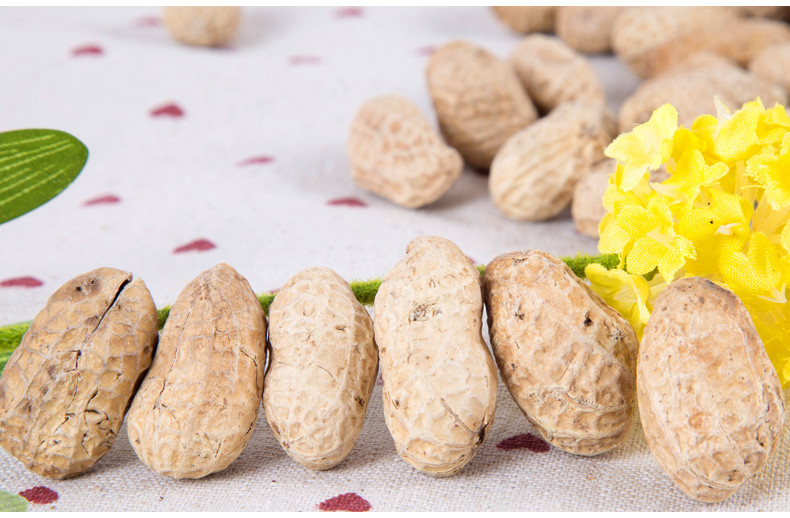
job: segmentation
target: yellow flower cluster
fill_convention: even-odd
[[[658,293],[672,280],[686,276],[703,276],[735,292],[746,305],[784,387],[790,386],[790,307],[786,299],[790,273],[790,116],[781,104],[767,110],[759,100],[748,103],[733,114],[717,100],[717,116],[702,115],[688,128],[678,128],[676,108],[668,104],[656,110],[649,121],[620,136],[606,149],[606,155],[619,161],[603,200],[607,213],[600,225],[599,251],[619,254],[619,268],[609,271],[594,263],[584,271],[594,290],[632,323],[640,338]]]

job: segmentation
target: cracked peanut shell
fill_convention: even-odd
[[[735,294],[703,278],[689,277],[673,282],[658,296],[642,338],[637,369],[637,393],[641,421],[647,442],[654,457],[679,488],[691,497],[704,502],[718,502],[727,498],[761,469],[771,454],[780,445],[785,415],[784,399],[780,382],[750,317],[743,304]]]
[[[0,445],[32,471],[45,477],[61,479],[77,475],[89,470],[112,446],[136,387],[151,362],[158,337],[158,319],[153,299],[141,279],[133,280],[130,273],[112,268],[98,268],[71,280],[58,289],[35,318],[0,376]]]
[[[629,323],[599,297],[560,260],[542,251],[529,250],[500,255],[487,266],[484,278],[485,293],[491,343],[500,373],[506,386],[525,416],[549,443],[569,453],[592,456],[615,448],[626,440],[632,426],[635,400],[635,365],[638,347],[636,335]]]
[[[393,94],[368,100],[358,111],[352,124],[347,144],[347,150],[351,165],[352,178],[360,187],[408,208],[417,208],[437,200],[450,189],[460,175],[463,168],[463,160],[456,150],[446,145],[416,105],[404,98]]]
[[[465,41],[454,41],[444,45],[431,55],[426,68],[427,81],[431,97],[438,116],[440,129],[448,144],[459,151],[465,161],[473,167],[488,168],[495,155],[506,139],[538,118],[536,110],[511,66],[483,49]]]
[[[141,461],[158,473],[174,478],[199,478],[224,469],[239,456],[253,433],[261,401],[264,380],[266,323],[262,308],[246,279],[226,264],[219,264],[202,273],[185,287],[173,305],[162,332],[160,343],[151,368],[134,399],[127,419],[129,441]]]
[[[348,283],[336,273],[328,268],[317,267],[305,270],[292,277],[278,292],[270,307],[269,318],[270,365],[265,376],[263,406],[267,421],[277,439],[290,457],[309,469],[320,470],[330,469],[344,460],[352,449],[361,431],[376,378],[378,366],[378,353],[374,339],[372,320],[367,311],[356,299]]]
[[[419,237],[408,245],[406,255],[386,276],[375,298],[374,330],[379,352],[383,389],[382,393],[385,420],[398,452],[405,461],[422,472],[437,476],[448,476],[460,471],[472,458],[483,441],[493,421],[496,404],[497,377],[495,364],[481,333],[483,303],[480,274],[458,247],[447,239],[436,237]]]

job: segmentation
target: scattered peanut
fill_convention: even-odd
[[[513,30],[521,33],[544,32],[554,32],[555,16],[557,8],[552,6],[492,6],[491,8],[499,20]]]
[[[770,106],[777,102],[786,105],[788,97],[783,89],[736,66],[710,66],[700,70],[667,74],[645,81],[622,105],[618,119],[620,131],[630,131],[634,125],[646,122],[654,110],[666,103],[672,103],[678,110],[678,124],[689,127],[697,116],[708,113],[716,114],[714,97],[718,96],[727,107],[734,108],[760,97],[765,106]]]
[[[152,297],[141,280],[132,280],[132,274],[112,268],[98,268],[71,280],[58,289],[35,318],[0,376],[0,445],[32,471],[45,477],[61,479],[77,475],[90,469],[111,447],[135,390],[151,361],[158,337],[158,318]]]
[[[241,8],[236,6],[171,6],[162,8],[163,18],[164,23],[171,35],[179,42],[190,45],[203,46],[222,46],[232,39],[236,32],[241,18]]]
[[[536,221],[547,219],[559,213],[570,203],[575,185],[588,171],[591,165],[604,158],[604,149],[612,139],[605,129],[606,111],[602,104],[582,102],[573,102],[561,105],[545,117],[511,137],[497,155],[490,170],[489,187],[494,203],[508,217],[519,220]]]
[[[748,69],[757,76],[783,88],[786,92],[790,92],[790,75],[786,74],[790,67],[790,42],[769,46],[752,56],[748,64]]]
[[[319,470],[332,468],[344,460],[353,447],[362,428],[368,403],[376,380],[378,364],[378,354],[373,333],[373,323],[368,313],[356,299],[348,283],[332,270],[325,268],[311,268],[298,273],[281,288],[270,308],[269,319],[270,366],[265,377],[263,404],[267,420],[274,434],[289,456],[307,468]]]
[[[247,280],[226,264],[219,264],[201,274],[186,286],[173,305],[165,325],[152,366],[133,401],[127,421],[129,441],[139,458],[154,471],[175,478],[198,478],[224,469],[241,454],[253,432],[261,402],[266,356],[265,343],[266,325],[263,311]]]
[[[593,165],[586,176],[575,185],[571,207],[571,212],[577,232],[587,236],[595,238],[599,238],[598,227],[606,212],[602,202],[609,183],[609,178],[615,171],[617,163],[614,159],[605,159]]]
[[[547,113],[563,102],[578,100],[603,103],[605,99],[604,90],[591,65],[583,56],[577,53],[557,37],[540,34],[534,34],[523,39],[511,54],[510,61],[529,96],[542,113]]]
[[[347,151],[350,159],[352,176],[357,185],[405,207],[414,208],[423,206],[435,201],[448,191],[458,178],[463,168],[463,160],[456,150],[446,145],[417,107],[409,101],[399,96],[391,95],[370,100],[361,107],[353,121],[347,145]]]
[[[672,39],[650,51],[644,58],[646,74],[652,76],[662,73],[686,56],[701,51],[709,51],[723,56],[734,61],[744,67],[753,55],[772,44],[790,42],[790,28],[783,22],[759,18],[751,19],[737,19],[724,24],[695,30]]]
[[[742,303],[733,293],[702,278],[686,278],[671,283],[658,297],[642,338],[637,371],[637,390],[640,415],[646,439],[655,458],[683,492],[703,502],[716,502],[726,499],[762,468],[767,459],[780,443],[785,411],[781,385],[749,315]]]
[[[578,52],[587,53],[605,53],[611,51],[611,35],[612,27],[617,16],[623,11],[624,7],[620,6],[562,6],[557,9],[555,33],[569,46]]]
[[[409,244],[404,258],[386,276],[375,298],[374,330],[379,349],[385,420],[400,456],[418,470],[435,476],[447,476],[458,472],[471,460],[493,421],[496,402],[497,378],[494,361],[481,335],[483,305],[480,274],[456,245],[440,237],[419,237]]]
[[[427,64],[426,74],[431,97],[437,112],[441,131],[449,145],[457,149],[466,161],[474,167],[488,168],[496,153],[508,137],[533,122],[538,117],[535,107],[524,91],[515,73],[510,66],[483,49],[462,41],[454,41],[443,46],[433,53]]]
[[[645,77],[649,74],[645,61],[646,56],[654,49],[679,35],[719,25],[737,18],[740,14],[732,7],[694,6],[695,7],[663,6],[661,7],[631,7],[623,11],[614,21],[611,35],[612,47],[616,55],[632,69],[638,76]]]
[[[488,265],[484,278],[485,294],[491,343],[503,381],[526,417],[547,441],[564,451],[582,455],[596,455],[613,449],[627,440],[633,421],[635,386],[635,366],[638,344],[635,333],[627,321],[593,292],[560,260],[544,252],[530,250],[500,255]]]

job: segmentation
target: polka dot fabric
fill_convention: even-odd
[[[353,185],[345,152],[346,135],[358,106],[373,96],[396,93],[413,101],[435,121],[424,77],[425,61],[435,49],[451,39],[466,38],[505,58],[519,40],[485,8],[264,8],[244,7],[238,36],[224,49],[188,47],[170,40],[156,8],[0,8],[0,50],[0,63],[5,79],[0,82],[0,131],[28,128],[52,128],[70,132],[84,142],[91,153],[84,171],[67,190],[43,206],[0,227],[0,325],[31,320],[54,290],[72,277],[100,266],[122,267],[145,281],[159,308],[172,303],[186,284],[200,272],[222,261],[234,266],[259,294],[271,290],[305,267],[327,266],[349,280],[379,278],[402,257],[408,241],[424,233],[447,237],[482,264],[508,251],[534,247],[558,255],[596,252],[596,241],[575,233],[569,213],[539,224],[512,222],[500,214],[488,196],[486,172],[467,169],[444,198],[420,210],[404,210]],[[380,384],[376,384],[362,432],[348,459],[332,470],[312,473],[291,461],[272,435],[261,413],[252,438],[241,456],[224,471],[202,479],[174,481],[148,470],[135,456],[123,425],[110,452],[88,473],[68,480],[46,480],[26,470],[17,460],[0,450],[0,511],[430,511],[787,510],[790,506],[790,430],[763,472],[722,505],[697,504],[680,493],[651,456],[638,422],[624,447],[595,458],[576,457],[549,447],[523,416],[500,381],[496,417],[486,441],[462,472],[439,480],[417,472],[398,457],[384,422]],[[637,85],[637,79],[612,57],[591,58],[614,110]]]

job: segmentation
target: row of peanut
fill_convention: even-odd
[[[33,321],[0,377],[0,445],[32,471],[51,478],[71,477],[89,470],[110,448],[128,409],[128,439],[140,459],[155,472],[175,478],[198,478],[224,469],[241,454],[254,431],[261,402],[270,428],[288,455],[307,468],[321,470],[335,467],[350,453],[361,430],[379,366],[383,382],[382,397],[386,424],[400,456],[419,471],[438,476],[454,475],[470,461],[494,422],[498,372],[523,413],[549,443],[572,454],[596,455],[620,446],[631,433],[637,397],[645,436],[657,460],[684,492],[703,501],[722,501],[760,470],[780,441],[784,419],[782,388],[745,308],[733,294],[705,280],[691,277],[673,283],[659,297],[639,348],[634,330],[560,260],[536,250],[502,254],[489,264],[483,277],[454,243],[439,237],[420,237],[410,243],[405,256],[385,277],[375,297],[373,320],[343,279],[327,268],[310,268],[289,279],[271,304],[268,321],[248,282],[229,265],[218,264],[189,283],[175,301],[159,338],[156,307],[144,283],[117,269],[99,268],[72,280],[56,291]],[[485,303],[493,356],[481,335]]]

